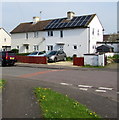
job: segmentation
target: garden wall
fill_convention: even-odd
[[[30,63],[41,64],[47,64],[47,58],[45,57],[39,57],[25,56],[21,56],[17,55],[16,58],[18,62],[26,63]]]
[[[74,57],[73,60],[73,65],[80,66],[84,66],[84,57]]]

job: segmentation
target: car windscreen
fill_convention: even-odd
[[[15,56],[15,53],[11,52],[8,52],[8,56]]]
[[[56,51],[51,51],[51,52],[47,54],[49,55],[54,55],[58,52]]]
[[[29,55],[37,55],[38,52],[34,52]]]
[[[39,52],[38,55],[45,54],[43,52]]]

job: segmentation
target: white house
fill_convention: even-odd
[[[2,51],[10,50],[11,46],[11,37],[9,33],[3,28],[0,28],[0,51],[4,50]]]
[[[50,20],[40,20],[40,18],[38,17],[33,17],[33,21],[32,22],[24,23],[19,24],[15,29],[11,31],[12,41],[12,46],[11,44],[12,49],[15,48],[19,49],[19,52],[22,53],[37,51],[44,51],[57,50],[61,49],[65,51],[67,55],[68,56],[72,56],[75,54],[78,56],[83,56],[83,54],[88,53],[92,53],[96,52],[96,43],[99,42],[103,41],[103,29],[104,31],[102,24],[101,24],[99,19],[96,14],[86,15],[79,16],[75,16],[75,13],[70,11],[71,12],[67,12],[67,17],[63,18],[59,18]]]

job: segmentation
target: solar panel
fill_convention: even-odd
[[[75,17],[67,22],[68,21],[62,21],[67,19],[66,18],[62,18],[53,20],[47,25],[45,29],[55,29],[62,28],[66,28],[70,27],[68,28],[72,27],[76,27],[85,26],[90,20],[92,16],[93,15],[87,15],[83,16]]]
[[[85,26],[87,22],[88,21],[84,21],[79,25],[81,26]]]

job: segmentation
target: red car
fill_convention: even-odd
[[[16,61],[16,56],[14,52],[10,51],[4,51],[0,52],[0,66],[10,65],[14,65],[17,60]]]

